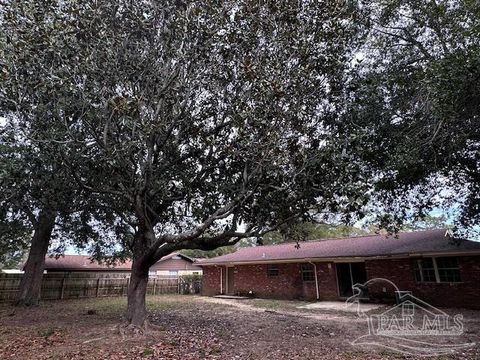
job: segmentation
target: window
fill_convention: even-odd
[[[271,264],[267,265],[267,276],[278,276],[279,274],[279,272],[278,265],[274,264]]]
[[[439,280],[441,282],[461,282],[460,276],[460,272],[458,263],[458,259],[455,257],[445,257],[441,258],[435,258],[438,270]]]
[[[416,260],[415,265],[415,277],[417,282],[436,282],[435,268],[434,265],[433,258],[426,258],[422,259]]]
[[[169,273],[170,276],[177,276],[178,275],[178,271],[174,271],[170,270]]]
[[[426,258],[415,260],[415,265],[414,269],[415,275],[416,282],[460,282],[460,274],[458,262],[458,259],[454,257],[441,257],[439,258]]]
[[[314,281],[314,270],[312,265],[310,264],[302,264],[301,269],[302,275],[302,279],[304,282],[313,281]]]

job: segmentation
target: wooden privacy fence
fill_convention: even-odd
[[[126,296],[130,279],[128,274],[106,274],[96,273],[92,274],[84,273],[48,273],[43,276],[40,296],[42,300],[87,298],[113,296]],[[150,277],[147,288],[147,294],[151,295],[170,294],[192,294],[199,293],[201,288],[201,279],[197,278],[172,278]],[[20,274],[0,274],[0,302],[9,302],[14,300],[19,287],[22,275]]]

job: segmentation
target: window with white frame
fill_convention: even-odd
[[[460,271],[457,257],[443,257],[441,258],[436,258],[436,265],[438,269],[439,282],[461,282],[460,275]]]
[[[278,276],[279,274],[279,269],[277,264],[268,264],[267,267],[267,276]]]
[[[315,277],[314,272],[314,267],[310,264],[302,264],[301,267],[302,280],[305,282],[314,281]]]
[[[445,282],[460,282],[460,271],[457,257],[439,257],[437,258],[425,258],[414,260],[415,267],[414,268],[416,282],[432,282],[436,283]]]

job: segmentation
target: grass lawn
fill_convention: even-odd
[[[252,299],[244,301],[224,301],[196,296],[164,295],[146,298],[151,321],[157,328],[143,335],[123,335],[118,331],[126,306],[126,298],[108,298],[55,301],[44,302],[38,307],[17,309],[4,304],[0,306],[0,359],[186,359],[394,359],[405,359],[403,355],[376,348],[360,348],[350,345],[351,341],[367,332],[366,323],[355,318],[355,314],[342,314],[303,312],[297,309],[299,302],[291,301]],[[480,312],[465,312],[468,329],[467,340],[480,342]],[[479,347],[458,354],[447,356],[441,359],[452,359],[456,358],[471,359],[480,358]]]

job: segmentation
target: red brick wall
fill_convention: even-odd
[[[236,266],[234,280],[235,292],[241,294],[248,294],[251,290],[255,296],[266,298],[272,298],[289,299],[302,298],[304,295],[304,287],[307,293],[310,286],[315,284],[303,283],[301,276],[300,268],[299,264],[278,264],[279,272],[279,276],[267,276],[267,265],[262,264],[260,265],[250,265]]]
[[[480,256],[476,257],[459,257],[461,283],[416,283],[414,276],[412,259],[398,259],[368,260],[366,262],[367,279],[384,278],[394,282],[400,290],[412,290],[413,295],[435,306],[476,308],[480,310]],[[234,294],[245,295],[251,290],[256,297],[285,299],[295,299],[316,300],[315,282],[303,282],[301,276],[301,263],[278,264],[279,270],[279,276],[267,276],[267,265],[248,265],[234,266]],[[335,263],[317,263],[317,271],[320,300],[338,300],[338,295],[335,268]],[[206,266],[203,270],[203,279],[202,294],[209,296],[220,294],[220,267]],[[369,285],[369,293],[372,300],[394,302],[394,288],[386,282],[380,282]],[[223,276],[224,282],[223,289],[225,292],[225,271]]]
[[[267,276],[267,264],[251,265],[238,265],[234,267],[234,294],[247,295],[251,290],[256,297],[285,299],[297,299],[316,300],[316,289],[314,281],[308,282],[303,282],[301,274],[301,264],[297,263],[287,263],[285,264],[278,264],[279,272],[279,276]],[[319,286],[319,294],[321,299],[330,300],[337,298],[337,287],[335,273],[333,264],[321,263],[317,263],[317,274]],[[205,266],[203,272],[202,294],[211,296],[220,293],[220,272],[219,267]]]
[[[220,274],[221,268],[216,266],[203,266],[202,285],[202,295],[207,296],[212,296],[220,294]]]
[[[378,278],[389,280],[395,284],[399,290],[411,290],[413,285],[415,282],[413,270],[413,264],[411,259],[383,259],[381,260],[369,260],[365,261],[365,265],[367,274],[367,279],[370,280]],[[382,302],[391,302],[395,301],[395,288],[386,281],[382,281],[378,281],[372,282],[368,285],[370,298]]]
[[[336,272],[334,263],[317,263],[317,268],[319,288],[320,298],[322,300],[337,300],[339,295],[338,294]]]
[[[407,290],[412,291],[413,295],[430,304],[435,306],[456,307],[462,307],[480,309],[480,257],[458,257],[460,268],[461,283],[416,283],[413,268],[413,259],[370,260],[366,261],[367,279],[380,278],[385,278],[395,283],[400,290]],[[387,284],[375,283],[369,286],[369,293],[371,298],[378,299],[382,301],[393,301],[394,297],[393,287]],[[385,286],[386,293],[383,291]]]

